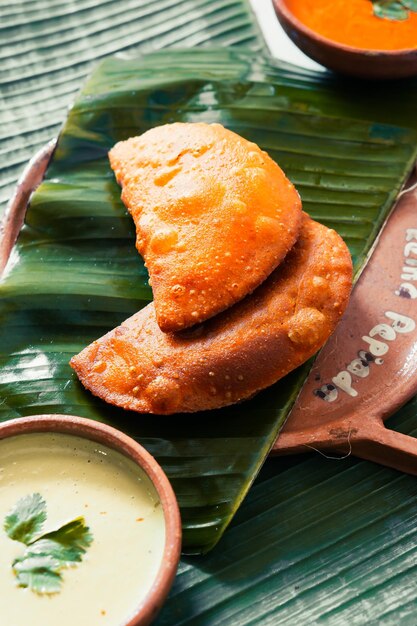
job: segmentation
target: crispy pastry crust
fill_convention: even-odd
[[[260,285],[279,264],[296,241],[301,226],[301,201],[294,187],[274,161],[257,146],[218,124],[190,123],[175,123],[154,128],[140,136],[116,144],[109,154],[110,163],[122,188],[122,198],[135,222],[137,234],[137,249],[144,258],[150,275],[158,324],[164,332],[178,331],[202,322],[236,303]]]
[[[100,339],[94,342],[71,360],[71,364],[84,386],[105,401],[130,410],[162,414],[197,411],[222,407],[247,398],[276,381],[308,359],[322,346],[333,331],[347,304],[352,284],[352,264],[348,249],[337,233],[314,221],[304,214],[300,238],[280,267],[251,295],[230,309],[194,329],[178,334],[165,334],[158,327],[153,302]]]

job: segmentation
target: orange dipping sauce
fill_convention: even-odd
[[[373,14],[373,3],[369,0],[285,0],[286,5],[296,18],[312,30],[326,38],[348,46],[364,49],[385,51],[390,50],[401,50],[413,48],[417,48],[417,13],[410,12],[407,20],[401,21],[394,21],[378,17]]]

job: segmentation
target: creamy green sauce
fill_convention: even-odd
[[[100,444],[70,435],[42,433],[17,436],[0,441],[0,601],[1,623],[8,626],[97,626],[122,626],[128,621],[152,585],[162,560],[165,538],[165,526],[163,512],[155,489],[146,474],[125,456]],[[47,520],[44,526],[45,532],[59,527],[78,516],[83,515],[95,539],[81,562],[74,568],[63,570],[62,592],[52,596],[40,596],[28,589],[18,588],[11,566],[13,561],[22,551],[22,544],[11,540],[3,529],[4,518],[20,498],[39,491],[47,503]]]

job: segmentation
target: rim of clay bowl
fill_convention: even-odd
[[[180,514],[176,498],[170,482],[162,469],[155,459],[136,441],[115,428],[99,422],[77,416],[57,414],[45,414],[36,416],[18,418],[0,424],[0,439],[32,433],[46,432],[61,433],[82,437],[105,445],[125,455],[145,471],[157,491],[163,508],[165,524],[165,543],[160,567],[151,588],[133,613],[127,619],[123,626],[146,626],[153,621],[167,596],[175,577],[180,556],[181,548],[181,523]]]
[[[359,55],[373,56],[384,55],[395,58],[403,56],[408,54],[417,53],[417,47],[407,48],[402,48],[399,50],[369,49],[352,46],[335,41],[320,34],[316,31],[307,26],[295,16],[293,12],[289,8],[285,0],[273,0],[274,7],[278,15],[280,14],[291,23],[296,30],[301,32],[305,35],[329,46],[332,46],[350,53],[355,53]]]

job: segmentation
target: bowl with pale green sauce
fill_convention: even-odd
[[[58,624],[64,626],[143,626],[152,622],[168,593],[176,574],[181,548],[181,522],[175,495],[165,474],[152,456],[134,440],[113,428],[97,422],[73,416],[48,415],[16,419],[0,425],[0,577],[1,623],[10,626],[45,626]]]

